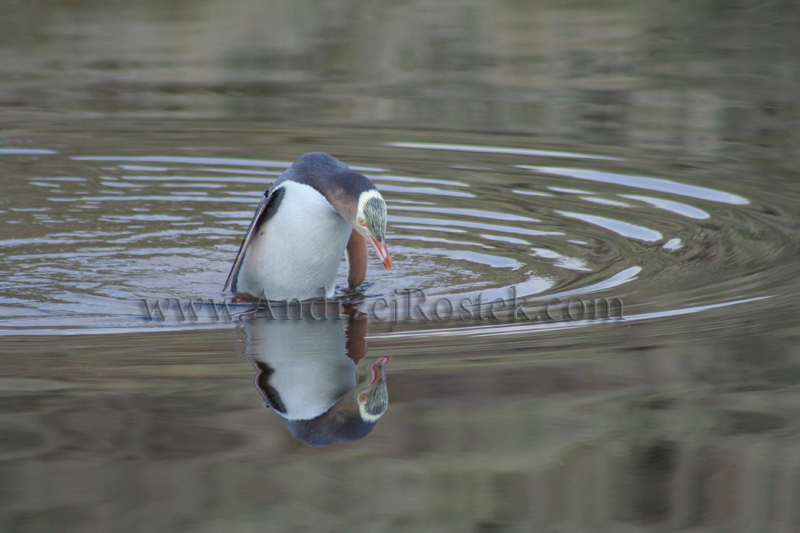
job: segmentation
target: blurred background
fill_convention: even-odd
[[[526,133],[546,141],[576,141],[657,150],[666,149],[704,158],[741,157],[741,150],[776,159],[796,155],[798,75],[798,7],[795,3],[705,0],[645,3],[617,1],[611,3],[526,1],[268,1],[21,2],[5,0],[1,23],[3,120],[69,120],[115,117],[130,119],[220,119],[269,121],[273,123],[339,124]]]

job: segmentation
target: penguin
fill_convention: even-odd
[[[328,154],[320,153],[306,153],[290,166],[264,194],[241,244],[223,289],[231,288],[235,295],[243,299],[254,299],[266,296],[268,300],[307,299],[322,296],[333,297],[341,257],[346,253],[348,265],[348,284],[351,289],[359,286],[366,278],[367,242],[371,243],[386,269],[391,269],[392,260],[385,241],[387,213],[386,204],[376,187],[369,179]]]
[[[345,334],[341,321],[269,320],[264,318],[245,321],[242,326],[243,343],[239,345],[240,354],[257,369],[253,382],[264,407],[271,408],[293,436],[305,444],[314,447],[327,446],[338,442],[360,440],[371,432],[388,407],[388,395],[385,368],[392,356],[386,355],[368,363],[366,377],[358,379],[358,364],[366,355],[366,345],[362,342],[365,332],[366,320],[351,320]]]

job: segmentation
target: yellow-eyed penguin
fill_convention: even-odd
[[[224,287],[230,287],[237,296],[259,298],[264,294],[270,300],[307,299],[321,296],[323,290],[328,298],[334,295],[336,278],[342,256],[346,250],[348,263],[348,285],[353,288],[361,284],[366,276],[367,240],[371,243],[385,267],[390,270],[392,261],[385,242],[386,218],[386,204],[378,190],[370,180],[333,157],[323,153],[309,153],[302,156],[283,173],[263,196],[241,245]]]

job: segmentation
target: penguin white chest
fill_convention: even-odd
[[[349,224],[316,189],[307,185],[289,181],[282,185],[284,191],[281,201],[272,217],[258,229],[258,233],[254,235],[243,261],[237,280],[237,291],[249,293],[259,297],[263,291],[270,300],[283,300],[289,298],[307,299],[321,296],[323,290],[329,297],[333,296],[337,274],[352,228]]]

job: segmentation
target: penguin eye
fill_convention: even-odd
[[[366,226],[367,224],[366,219],[363,217],[359,217],[358,216],[357,221],[360,226]]]
[[[364,403],[367,401],[368,397],[368,393],[364,392],[359,395],[359,402]]]

